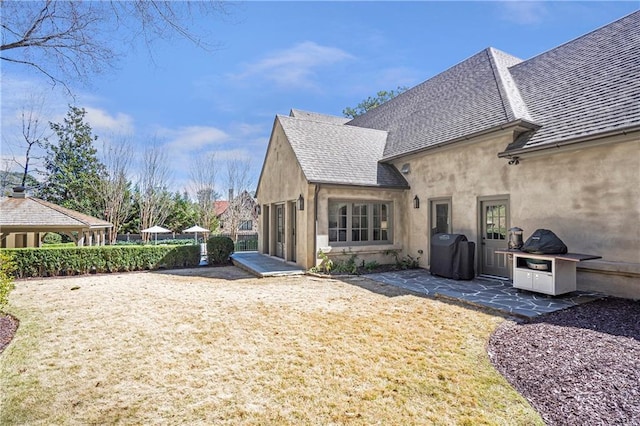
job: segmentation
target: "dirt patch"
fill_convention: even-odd
[[[511,322],[502,324],[491,337],[488,350],[490,358],[496,367],[507,379],[538,411],[549,425],[619,424],[623,425],[640,424],[640,302],[617,299],[604,299],[547,315],[527,323],[520,324]]]

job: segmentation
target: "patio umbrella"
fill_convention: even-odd
[[[197,243],[197,232],[206,233],[212,232],[210,230],[203,228],[197,225],[196,225],[182,231],[185,233],[195,233],[195,239]]]
[[[145,229],[140,232],[145,233],[154,233],[155,235],[155,242],[157,245],[157,234],[160,233],[168,233],[173,232],[170,230],[157,225],[150,228]]]

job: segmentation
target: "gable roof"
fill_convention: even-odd
[[[408,187],[406,180],[388,161],[498,130],[512,128],[517,138],[497,156],[511,157],[527,151],[559,146],[608,136],[616,132],[635,132],[640,130],[640,10],[578,38],[525,61],[493,48],[486,49],[358,117],[351,120],[293,109],[289,116],[277,117],[309,182],[388,187]]]
[[[297,109],[291,109],[290,114],[288,114],[292,117],[309,120],[337,124],[341,125],[346,123],[352,119],[348,118],[330,115],[312,112],[304,111]]]
[[[551,145],[581,136],[602,134],[623,129],[638,129],[640,123],[640,12],[635,12],[621,19],[531,59],[524,61],[493,48],[488,48],[347,123],[348,125],[388,131],[389,135],[382,160],[389,160],[473,135],[480,132],[519,122],[532,131],[509,146],[508,149],[525,149],[547,144]]]
[[[361,128],[340,124],[340,120],[330,120],[316,121],[313,116],[295,117],[278,115],[276,118],[280,124],[299,162],[307,181],[311,183],[326,183],[346,185],[408,188],[407,182],[393,166],[380,163],[388,132],[372,129]]]
[[[20,227],[25,228],[49,227],[72,228],[111,228],[113,225],[109,222],[36,198],[30,197],[20,198],[8,197],[0,200],[0,228]]]
[[[510,72],[535,122],[542,127],[521,144],[514,144],[512,148],[527,148],[636,126],[640,126],[640,12],[635,12],[612,23],[510,68]]]
[[[389,131],[389,135],[384,152],[384,159],[390,159],[411,153],[490,128],[512,122],[516,120],[529,118],[528,111],[511,79],[507,68],[520,62],[522,60],[492,48],[488,48],[428,80],[399,95],[395,98],[350,121],[349,125]]]
[[[223,200],[219,200],[221,201],[215,201],[214,203],[214,207],[215,215],[219,217],[220,216],[228,209],[229,205],[229,201]]]

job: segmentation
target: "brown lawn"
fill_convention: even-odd
[[[505,318],[478,309],[417,296],[401,290],[362,279],[344,281],[306,277],[255,279],[233,267],[138,273],[20,281],[11,295],[9,311],[21,321],[13,341],[0,356],[0,424],[161,424],[332,425],[490,424],[519,425],[542,424],[541,419],[525,400],[515,392],[490,364],[485,348],[490,334]]]

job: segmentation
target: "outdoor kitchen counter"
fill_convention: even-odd
[[[499,253],[513,256],[513,287],[521,289],[551,295],[557,295],[566,293],[576,291],[577,287],[576,282],[576,264],[582,261],[602,258],[601,256],[577,253],[555,254],[535,254],[512,249],[495,250]],[[543,260],[548,262],[548,270],[543,270],[535,269],[527,267],[527,259],[532,260]]]

